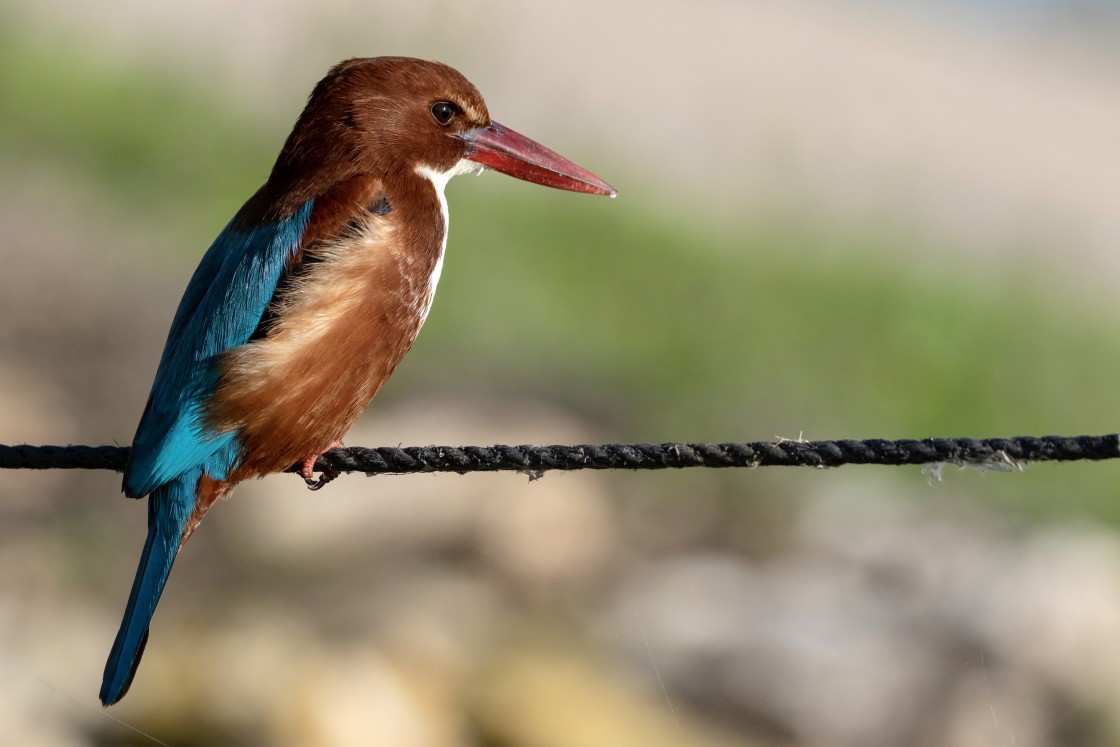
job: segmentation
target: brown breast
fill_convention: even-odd
[[[208,423],[221,431],[237,430],[243,447],[242,461],[231,477],[231,482],[282,470],[323,449],[344,435],[408,351],[421,327],[434,293],[433,279],[442,256],[446,228],[439,195],[430,180],[417,178],[406,190],[389,194],[365,194],[346,211],[330,201],[315,211],[335,214],[311,225],[305,239],[301,266],[270,306],[271,322],[264,335],[227,353],[220,362],[221,379],[209,406]]]

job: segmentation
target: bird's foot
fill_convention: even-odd
[[[336,440],[321,452],[308,456],[303,462],[301,466],[300,473],[309,489],[314,491],[320,489],[339,476],[340,473],[334,470],[327,469],[322,471],[320,478],[317,480],[313,478],[315,464],[319,456],[335,448],[340,448],[345,445],[340,441]]]

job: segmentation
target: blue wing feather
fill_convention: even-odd
[[[147,639],[149,625],[182,542],[183,535],[197,502],[197,487],[202,475],[223,480],[236,462],[240,450],[236,433],[209,433],[204,422],[204,407],[219,378],[213,362],[219,354],[248,341],[260,323],[284,270],[298,250],[313,206],[310,200],[288,218],[247,229],[236,217],[219,235],[204,256],[187,287],[172,324],[149,399],[132,446],[124,480],[125,493],[136,498],[150,494],[148,534],[125,613],[106,664],[100,697],[104,706],[117,702],[130,686]]]
[[[204,407],[216,384],[218,373],[213,365],[216,355],[249,341],[265,312],[286,266],[298,250],[314,203],[310,199],[288,218],[252,228],[241,227],[236,219],[226,226],[203,257],[184,294],[172,324],[149,399],[136,434],[124,478],[125,494],[139,498],[185,473],[202,466],[211,477],[223,480],[236,458],[236,433],[216,433],[205,429]]]

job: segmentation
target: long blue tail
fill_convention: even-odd
[[[108,706],[117,702],[128,692],[148,638],[149,625],[179,549],[184,528],[195,506],[198,474],[193,471],[156,489],[149,497],[148,534],[121,625],[106,663],[100,695],[101,704]]]

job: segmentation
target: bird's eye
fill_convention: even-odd
[[[445,126],[448,125],[458,110],[458,106],[446,101],[441,101],[434,103],[431,107],[431,112],[436,121],[441,125]]]

